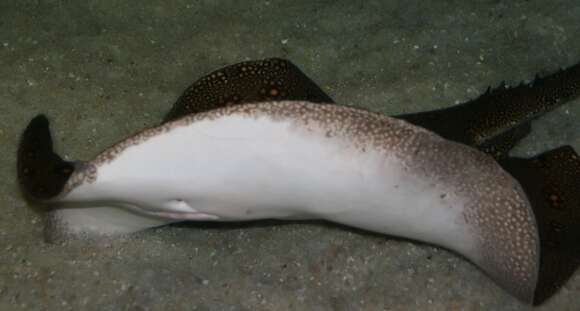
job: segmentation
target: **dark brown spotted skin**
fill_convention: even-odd
[[[485,117],[480,117],[471,125],[470,129],[477,141],[495,135],[504,131],[511,122],[520,120],[527,121],[555,108],[567,101],[577,97],[580,93],[580,63],[576,65],[543,78],[537,77],[531,84],[521,84],[515,87],[507,87],[503,84],[497,89],[489,91],[476,100],[485,103],[486,109],[481,112],[485,113]]]
[[[318,103],[333,103],[332,99],[326,94],[296,66],[286,59],[274,58],[244,62],[225,67],[206,75],[192,84],[180,97],[162,122],[170,121],[188,114],[192,114],[232,105],[253,102],[277,100],[300,100]]]
[[[466,200],[462,221],[473,233],[476,238],[475,253],[465,254],[492,277],[498,284],[523,301],[531,302],[536,283],[539,263],[539,244],[534,217],[524,193],[518,183],[489,156],[472,148],[442,138],[422,128],[378,113],[337,105],[322,105],[304,102],[266,102],[255,104],[237,105],[186,116],[139,133],[106,150],[86,166],[87,172],[79,171],[70,178],[76,182],[68,186],[68,190],[80,184],[98,179],[98,167],[113,160],[126,149],[144,142],[153,136],[166,135],[175,128],[186,126],[196,122],[212,120],[233,115],[256,119],[265,117],[274,120],[290,121],[300,130],[314,129],[329,139],[339,138],[349,142],[362,153],[372,151],[387,157],[396,157],[405,170],[421,179],[453,189],[456,195]]]
[[[535,297],[535,304],[540,304],[557,292],[575,272],[580,265],[580,156],[569,146],[565,146],[547,152],[531,159],[507,159],[501,162],[502,166],[511,174],[519,180],[525,191],[534,211],[538,223],[542,250],[540,272]]]
[[[538,77],[530,84],[521,84],[515,87],[506,87],[504,83],[497,88],[488,91],[476,99],[463,104],[438,110],[397,116],[419,126],[427,128],[446,138],[469,145],[481,147],[482,151],[491,153],[497,159],[505,158],[508,154],[506,147],[513,145],[530,131],[527,122],[547,112],[580,95],[580,63],[542,78]],[[519,134],[514,136],[509,130],[521,124],[522,128],[515,130]],[[493,147],[489,142],[495,139],[501,141],[500,146]]]

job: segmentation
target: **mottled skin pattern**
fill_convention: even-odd
[[[327,95],[297,67],[287,60],[275,58],[243,62],[222,68],[206,75],[187,88],[166,116],[162,122],[167,122],[188,114],[198,113],[226,106],[244,103],[275,100],[301,100],[320,103],[333,103],[332,99]]]
[[[535,303],[540,304],[550,297],[573,275],[580,263],[580,209],[578,205],[580,201],[580,177],[580,158],[570,146],[565,146],[544,153],[529,160],[510,158],[501,163],[512,175],[518,179],[524,188],[528,197],[531,202],[538,225],[541,243],[541,263],[538,284],[535,296]]]
[[[485,137],[493,136],[504,131],[509,122],[515,120],[529,120],[557,107],[564,102],[577,97],[580,93],[580,63],[543,78],[537,77],[531,84],[521,84],[515,87],[506,87],[504,83],[496,89],[490,90],[476,100],[484,102],[487,109],[481,112],[485,117],[474,119],[470,128],[473,133],[478,133],[473,136],[479,140]]]
[[[88,163],[85,169],[75,172],[66,188],[67,192],[83,182],[92,182],[98,178],[96,168],[113,160],[126,149],[141,143],[154,136],[166,133],[177,127],[187,126],[193,122],[211,120],[230,115],[238,115],[250,118],[266,117],[276,120],[289,120],[302,129],[315,128],[324,130],[329,138],[339,136],[349,141],[363,153],[372,150],[389,157],[396,156],[405,170],[435,184],[444,184],[456,190],[455,194],[469,199],[463,210],[464,222],[472,228],[478,238],[477,253],[470,259],[480,266],[494,279],[511,293],[524,301],[531,302],[536,284],[539,262],[539,244],[534,217],[524,193],[519,184],[490,157],[472,148],[446,140],[430,132],[406,122],[368,111],[336,105],[320,105],[304,102],[267,102],[263,103],[232,106],[193,115],[146,130],[115,145],[101,153],[95,160]],[[466,160],[470,163],[469,167],[476,167],[477,171],[466,169]]]

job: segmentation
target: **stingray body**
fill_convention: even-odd
[[[499,159],[506,158],[510,150],[531,131],[530,121],[580,95],[580,63],[543,77],[538,76],[530,83],[522,83],[510,88],[504,83],[493,89],[489,88],[484,94],[475,99],[461,104],[434,110],[393,116],[432,131],[448,139],[475,147]],[[272,100],[299,100],[326,104],[335,102],[319,86],[290,61],[278,58],[270,58],[261,60],[242,62],[216,70],[200,78],[184,91],[165,117],[164,122],[174,120],[183,116],[231,105]]]
[[[530,159],[509,159],[509,152],[519,141],[530,133],[532,120],[580,96],[580,63],[543,77],[538,76],[531,82],[508,87],[504,82],[494,89],[489,88],[482,96],[464,103],[440,109],[394,116],[431,131],[445,138],[471,146],[491,155],[510,173],[526,184],[526,193],[534,199],[532,205],[537,216],[542,248],[541,272],[535,298],[537,303],[543,302],[557,291],[573,274],[580,263],[580,210],[580,196],[577,191],[580,187],[580,159],[571,147],[565,146]],[[318,103],[334,103],[331,98],[296,66],[287,60],[275,58],[238,63],[215,71],[194,82],[176,102],[164,122],[184,116],[230,105],[242,104],[255,101],[274,100],[306,100]],[[224,101],[224,96],[237,101]]]
[[[580,160],[571,147],[562,147],[530,159],[507,158],[507,152],[530,131],[530,120],[578,95],[580,77],[578,65],[545,78],[537,78],[533,84],[490,91],[473,101],[446,109],[391,118],[349,108],[332,108],[332,99],[294,65],[282,59],[240,63],[214,72],[194,83],[180,98],[161,126],[136,134],[100,154],[95,160],[87,162],[66,162],[54,152],[47,119],[42,115],[32,120],[22,135],[18,153],[19,182],[26,198],[50,204],[45,230],[47,239],[122,234],[183,220],[229,221],[269,218],[296,219],[321,218],[377,232],[398,235],[447,247],[471,259],[503,287],[524,301],[538,303],[550,296],[573,274],[579,263],[580,214],[579,210]],[[499,266],[506,265],[500,257],[521,246],[523,240],[536,253],[518,256],[539,267],[539,276],[527,271],[527,281]],[[483,185],[491,180],[512,192],[500,194],[461,188],[468,185]],[[286,99],[308,100],[319,104],[296,102],[255,104],[243,109],[230,107],[254,101]],[[399,128],[389,136],[400,139],[396,142],[377,141],[374,133]],[[500,222],[512,224],[506,216],[514,211],[513,203],[522,214],[509,231]],[[495,157],[498,163],[467,147],[443,139],[437,135],[476,148]],[[514,243],[511,229],[521,232],[525,226],[529,236]],[[478,225],[482,217],[488,225],[484,248]],[[415,154],[409,150],[396,156],[397,147],[408,144],[417,149]],[[285,144],[289,136],[294,144]],[[506,203],[506,196],[516,201]],[[295,152],[302,151],[302,160]]]
[[[64,208],[53,211],[51,229],[62,235],[118,233],[112,220],[129,219],[140,228],[183,220],[234,221],[271,218],[282,219],[322,219],[376,232],[395,235],[443,246],[465,256],[480,267],[505,289],[523,301],[532,302],[539,269],[539,239],[531,205],[519,183],[490,157],[470,147],[444,139],[437,135],[407,122],[372,112],[335,105],[321,105],[305,102],[269,102],[224,108],[190,116],[143,131],[107,149],[91,161],[77,165],[60,192],[40,195],[46,203],[92,206],[97,213],[106,209],[106,217],[97,220],[89,214],[84,218]],[[43,118],[39,116],[29,127],[30,133],[45,126]],[[37,196],[31,188],[30,196]]]

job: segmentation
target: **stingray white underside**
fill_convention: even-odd
[[[404,168],[398,158],[373,149],[362,151],[351,142],[339,137],[328,137],[324,130],[315,126],[298,127],[289,121],[274,120],[266,116],[252,117],[230,115],[211,120],[203,120],[184,126],[179,126],[127,148],[108,163],[98,164],[96,181],[81,184],[59,200],[65,203],[82,203],[84,207],[60,208],[52,211],[52,217],[58,219],[59,229],[68,233],[99,234],[129,233],[173,222],[186,220],[235,221],[271,218],[282,219],[323,219],[372,231],[414,239],[436,244],[467,254],[473,251],[473,233],[465,223],[462,214],[465,199],[455,194],[453,190],[415,176]]]

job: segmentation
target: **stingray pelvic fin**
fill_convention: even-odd
[[[71,162],[65,161],[53,151],[53,144],[50,132],[48,119],[42,114],[32,119],[24,131],[21,137],[18,149],[17,158],[17,171],[19,184],[22,192],[27,199],[36,200],[48,200],[55,197],[62,192],[67,181],[75,169],[75,165]]]
[[[485,141],[481,144],[476,146],[479,150],[484,152],[492,156],[497,160],[503,159],[509,156],[510,151],[519,141],[527,136],[531,131],[531,120],[526,122],[508,130],[505,132]]]
[[[540,304],[553,295],[574,273],[580,265],[580,156],[569,146],[564,146],[547,152],[530,159],[510,158],[500,161],[501,165],[519,181],[525,191],[534,211],[539,230],[541,254],[538,284],[535,293],[534,304]]]

